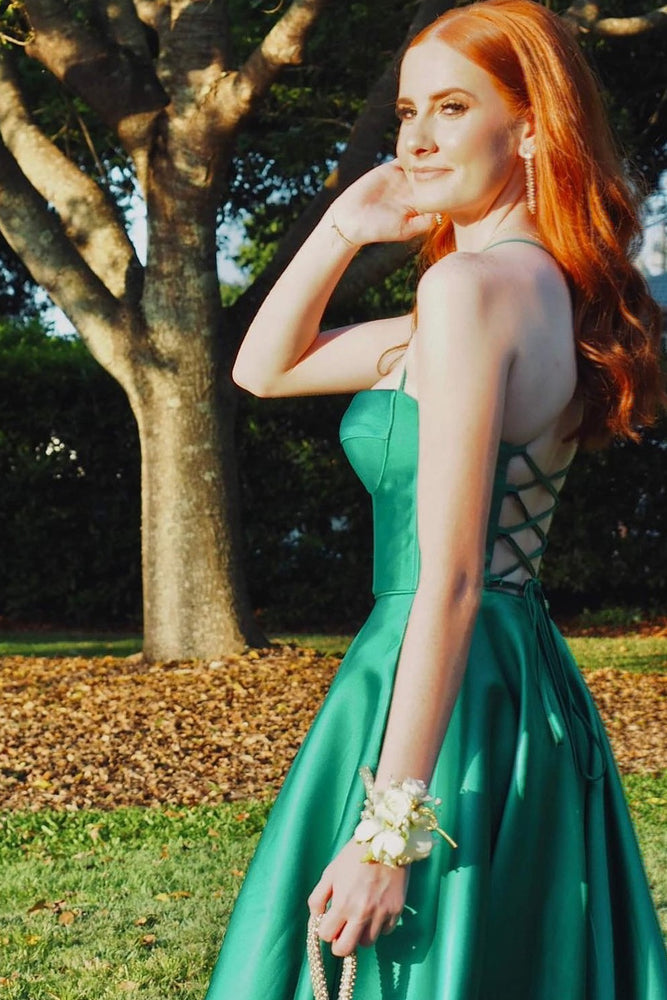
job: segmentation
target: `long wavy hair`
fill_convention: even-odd
[[[511,113],[522,119],[532,115],[535,126],[537,198],[536,224],[540,240],[550,250],[568,278],[572,293],[579,372],[579,388],[585,409],[578,435],[583,444],[600,445],[614,436],[638,439],[638,427],[652,423],[660,407],[665,405],[664,381],[660,368],[660,311],[631,258],[639,247],[641,236],[636,197],[626,180],[606,117],[599,89],[575,39],[563,20],[533,0],[484,0],[448,11],[415,37],[411,48],[435,37],[491,74]],[[453,225],[447,217],[427,235],[421,256],[424,268],[455,249]]]

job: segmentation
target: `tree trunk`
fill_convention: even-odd
[[[140,398],[134,405],[139,428],[142,458],[142,541],[144,605],[144,655],[151,662],[178,659],[212,659],[264,640],[250,613],[241,568],[233,433],[235,396],[228,379],[223,393],[209,359],[197,350],[198,357],[188,359],[187,372],[152,371],[145,382]]]

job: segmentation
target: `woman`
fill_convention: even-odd
[[[375,520],[375,609],[350,649],[278,799],[241,893],[208,994],[209,1000],[305,1000],[312,996],[305,951],[307,909],[320,916],[319,937],[330,944],[329,972],[358,947],[357,996],[365,1000],[658,1000],[667,996],[667,961],[611,752],[585,685],[549,617],[536,576],[551,516],[577,444],[636,434],[635,426],[651,420],[661,400],[656,309],[626,252],[638,233],[636,215],[618,166],[596,89],[575,44],[556,17],[530,0],[490,0],[446,13],[415,39],[401,63],[397,159],[370,172],[340,195],[270,293],[243,342],[233,374],[237,383],[262,396],[356,391],[340,430],[347,455],[373,497]],[[331,293],[361,244],[426,237],[415,314],[322,333],[319,322]],[[441,800],[436,815],[459,846],[438,842],[425,860],[403,864],[430,849],[429,809],[420,781]],[[419,806],[399,829],[395,782]],[[376,779],[360,826],[364,787],[357,772],[368,764]]]

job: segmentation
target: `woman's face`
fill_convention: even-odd
[[[439,40],[429,39],[407,51],[401,66],[397,112],[401,123],[397,143],[397,156],[413,192],[414,206],[421,213],[443,212],[462,224],[482,218],[494,205],[521,197],[524,185],[523,164],[518,155],[520,139],[530,131],[527,123],[511,115],[492,78],[487,72]]]

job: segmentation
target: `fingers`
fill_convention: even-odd
[[[309,910],[312,915],[324,914],[328,902],[331,897],[333,888],[325,870],[320,880],[311,893],[308,899],[308,904]]]
[[[331,951],[334,956],[342,958],[353,953],[363,938],[366,924],[362,922],[353,922],[351,921],[344,924],[340,932],[331,943]]]
[[[391,934],[395,929],[400,919],[400,915],[394,915],[384,922],[381,929],[380,933],[384,935]]]
[[[396,927],[401,917],[401,912],[388,913],[382,910],[375,913],[369,918],[346,919],[342,912],[332,906],[321,918],[318,929],[320,939],[331,944],[331,953],[338,957],[344,957],[352,953],[358,945],[368,947],[374,944],[381,934],[391,934]]]
[[[343,932],[346,926],[347,922],[342,913],[333,906],[325,912],[320,921],[318,931],[320,937],[323,941],[332,942],[337,939]]]
[[[395,929],[400,919],[401,912],[385,913],[380,912],[373,917],[367,924],[359,941],[362,946],[369,946],[375,943],[380,935],[384,935],[392,933]]]

